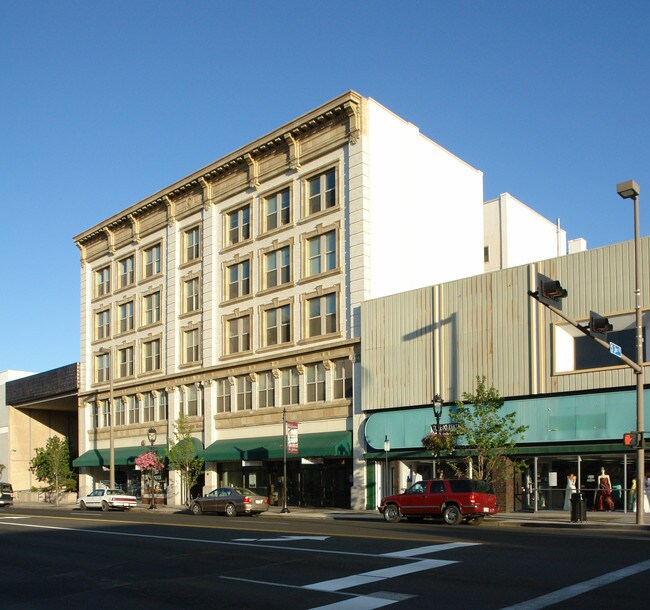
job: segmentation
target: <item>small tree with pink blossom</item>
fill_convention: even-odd
[[[160,455],[155,452],[149,451],[151,452],[146,452],[135,458],[135,463],[141,470],[150,472],[151,482],[151,506],[154,506],[155,480],[155,473],[164,469],[164,464]]]

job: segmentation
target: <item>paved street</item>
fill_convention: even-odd
[[[0,513],[0,532],[5,552],[0,577],[3,608],[40,608],[92,606],[96,608],[135,607],[183,608],[200,605],[212,607],[311,609],[429,608],[451,605],[459,609],[570,607],[574,608],[629,607],[644,605],[647,600],[647,578],[650,573],[650,534],[638,528],[606,524],[599,527],[567,527],[567,523],[537,522],[535,527],[522,527],[518,524],[450,527],[434,523],[385,523],[374,514],[337,512],[327,518],[311,513],[233,518],[205,515],[198,517],[178,511],[82,512],[69,508],[53,509],[16,507]]]

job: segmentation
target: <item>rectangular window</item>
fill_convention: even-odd
[[[268,253],[264,255],[265,277],[265,288],[271,288],[291,282],[291,258],[290,247],[287,246]]]
[[[227,412],[231,412],[231,386],[228,379],[220,379],[216,381],[217,389],[217,413]]]
[[[314,214],[336,206],[336,173],[333,169],[308,180],[308,214]]]
[[[286,369],[282,369],[281,374],[282,404],[286,406],[292,404],[299,404],[299,376],[298,371],[294,368],[290,368]]]
[[[110,426],[110,420],[111,416],[110,409],[110,404],[109,400],[102,400],[102,426],[106,428]]]
[[[134,306],[133,301],[130,301],[119,305],[119,325],[120,333],[128,332],[134,330]]]
[[[194,416],[199,415],[199,394],[195,385],[191,385],[186,387],[185,399],[185,414],[189,416]]]
[[[228,230],[228,234],[227,241],[228,245],[233,245],[248,240],[250,237],[250,206],[247,205],[239,209],[231,212],[227,214]]]
[[[158,274],[161,272],[161,244],[157,244],[144,250],[144,274],[145,278],[148,278]]]
[[[258,387],[258,408],[275,407],[275,379],[271,371],[267,371],[259,374],[257,383]]]
[[[122,378],[132,376],[134,372],[133,347],[127,347],[118,351],[119,376]]]
[[[245,375],[243,376],[237,377],[236,383],[237,389],[237,410],[239,411],[252,409],[252,383],[249,375]]]
[[[155,417],[155,402],[153,393],[148,392],[143,395],[143,422],[150,422],[154,421]]]
[[[353,363],[349,358],[334,360],[333,377],[333,390],[335,399],[352,399],[353,385],[352,375],[353,369]]]
[[[95,382],[98,383],[109,381],[110,377],[110,353],[101,353],[95,356]]]
[[[228,267],[228,299],[233,299],[248,295],[250,294],[250,260],[245,260],[241,262]]]
[[[115,426],[124,425],[126,421],[125,418],[125,408],[126,410],[125,401],[126,399],[122,398],[118,398],[115,402]]]
[[[266,336],[266,345],[268,346],[291,342],[291,308],[289,304],[275,308],[269,309],[264,312],[264,316]]]
[[[134,424],[139,423],[139,404],[138,400],[136,396],[130,396],[127,398],[128,410],[128,424]]]
[[[325,370],[322,362],[307,365],[306,368],[307,402],[325,401]]]
[[[195,363],[199,361],[199,332],[197,328],[184,332],[184,354],[185,356],[184,363]]]
[[[166,421],[168,418],[168,397],[167,392],[163,390],[159,395],[159,412],[158,421]]]
[[[337,315],[336,294],[328,294],[307,300],[308,318],[308,337],[314,337],[337,332]]]
[[[184,232],[185,254],[185,258],[184,262],[189,262],[200,259],[200,231],[199,227],[195,227]]]
[[[144,306],[144,325],[148,325],[160,322],[161,318],[161,296],[160,292],[156,292],[144,296],[143,302]]]
[[[154,340],[145,342],[143,345],[143,368],[144,372],[150,372],[160,370],[161,366],[161,359],[160,342],[159,338]]]
[[[251,349],[250,338],[250,316],[247,315],[228,320],[227,324],[228,332],[228,354],[234,354],[248,351]]]
[[[122,288],[132,285],[135,281],[135,260],[133,255],[119,261],[118,265],[119,271],[119,287]]]
[[[198,276],[197,278],[193,278],[184,282],[184,309],[185,313],[196,311],[200,309],[199,279]]]
[[[95,326],[95,338],[98,340],[105,339],[110,337],[110,310],[105,310],[96,313],[95,318],[96,323]]]
[[[291,216],[290,209],[290,190],[287,188],[269,197],[265,201],[265,230],[270,231],[290,223]]]
[[[308,240],[308,275],[312,276],[336,269],[337,265],[336,231],[332,230],[312,238]]]
[[[99,426],[99,420],[100,422],[99,416],[100,406],[96,403],[91,403],[91,425],[93,429],[97,429]]]
[[[110,266],[95,271],[95,296],[98,297],[104,296],[110,294],[111,288],[110,270]]]

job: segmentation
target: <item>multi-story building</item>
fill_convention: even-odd
[[[562,302],[565,316],[587,328],[592,310],[606,316],[613,328],[606,338],[635,362],[636,338],[633,242],[625,242],[366,301],[362,305],[363,409],[366,415],[362,442],[367,448],[368,507],[374,507],[381,496],[403,488],[417,476],[429,477],[441,467],[448,477],[463,458],[461,438],[457,455],[447,453],[438,460],[423,448],[422,440],[436,422],[431,399],[438,394],[444,401],[440,422],[445,427],[451,423],[450,412],[465,393],[474,394],[478,377],[484,377],[505,399],[504,413],[516,413],[516,423],[527,427],[511,457],[526,462],[522,476],[513,476],[502,493],[502,509],[562,509],[566,504],[568,475],[573,474],[590,507],[594,501],[600,468],[605,468],[611,479],[617,509],[632,509],[632,491],[637,465],[634,452],[623,444],[623,434],[637,429],[636,408],[636,373],[624,361],[529,296],[537,287],[538,274],[561,281],[568,294]],[[642,336],[648,336],[650,288],[646,280],[641,285]],[[650,238],[641,239],[642,261],[648,260]],[[648,360],[647,342],[643,340],[643,362]]]
[[[287,483],[289,503],[365,506],[366,481],[361,438],[363,365],[359,362],[360,306],[367,299],[483,273],[484,265],[482,173],[420,134],[417,128],[370,99],[350,91],[105,220],[74,238],[81,252],[81,383],[79,413],[80,488],[83,493],[107,479],[108,447],[113,436],[117,483],[139,494],[140,477],[133,464],[150,427],[155,428],[159,451],[174,439],[175,424],[182,413],[189,422],[206,459],[205,489],[228,483],[244,485],[276,497],[283,466],[283,427],[286,421],[299,423],[298,453],[289,456]],[[162,484],[169,503],[179,502],[178,480],[174,473]]]
[[[119,483],[135,489],[140,483],[131,462],[150,426],[156,427],[159,443],[172,439],[176,419],[184,412],[206,450],[205,487],[234,482],[272,493],[277,486],[281,458],[276,447],[282,428],[282,416],[299,423],[301,464],[291,461],[289,499],[294,502],[349,505],[351,490],[364,484],[353,478],[353,430],[357,430],[353,382],[358,371],[359,304],[367,298],[482,271],[482,174],[418,133],[417,129],[371,100],[350,91],[74,237],[81,253],[81,342],[80,459],[82,492],[104,479],[110,428],[109,405],[111,393],[114,400],[113,430]],[[442,248],[457,253],[436,264],[436,253]],[[462,227],[464,247],[456,247]],[[178,501],[174,490],[167,500]]]

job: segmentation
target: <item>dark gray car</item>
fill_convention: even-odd
[[[233,517],[240,514],[258,515],[268,510],[269,506],[268,497],[259,495],[248,489],[237,487],[224,487],[215,489],[206,495],[194,499],[190,505],[190,509],[193,514],[198,515],[204,512],[213,512],[222,513],[229,517]]]
[[[4,507],[13,505],[14,495],[12,485],[8,483],[0,483],[0,506]]]

